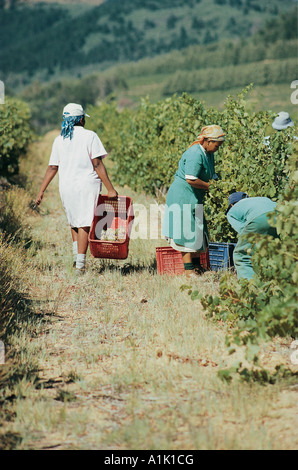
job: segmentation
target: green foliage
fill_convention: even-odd
[[[134,113],[132,110],[125,108],[120,112],[118,111],[116,102],[111,99],[110,102],[105,101],[101,102],[100,106],[88,106],[88,113],[92,117],[86,121],[86,128],[96,131],[104,143],[105,147],[109,153],[115,151],[119,148],[122,136],[127,132],[127,127],[129,124],[131,119],[133,119]]]
[[[20,156],[26,152],[29,143],[32,137],[32,133],[29,122],[30,122],[30,112],[28,106],[20,100],[8,99],[4,104],[0,105],[0,175],[7,177],[11,177],[18,173],[19,163]]]
[[[219,72],[218,67],[210,68],[206,68],[189,72],[180,70],[173,75],[164,85],[163,95],[170,95],[177,92],[180,93],[184,91],[189,92],[197,92],[213,90],[222,90],[231,87],[245,86],[253,81],[255,85],[263,85],[286,82],[291,83],[292,79],[295,75],[297,66],[297,60],[292,58],[284,60],[274,61],[272,63],[262,62],[251,63],[239,66],[235,66],[231,65],[222,67]]]
[[[256,367],[248,368],[243,366],[241,362],[240,362],[231,367],[228,369],[223,369],[218,371],[218,377],[224,382],[229,383],[233,380],[233,376],[237,374],[241,381],[249,383],[256,382],[262,385],[273,384],[277,383],[278,381],[285,380],[292,382],[292,379],[296,380],[298,374],[294,372],[290,369],[286,368],[282,365],[278,365],[273,373],[265,369],[260,367]]]
[[[44,65],[41,61],[34,65],[34,77],[30,75],[31,63],[26,50],[21,54],[22,60],[18,60],[17,66],[13,66],[14,51],[9,56],[10,66],[14,71],[7,76],[6,88],[11,90],[27,85],[19,96],[30,104],[33,126],[41,133],[60,124],[60,110],[69,101],[81,102],[83,106],[93,105],[100,99],[104,99],[112,93],[122,98],[124,94],[131,100],[136,83],[138,91],[143,88],[138,85],[146,84],[156,95],[155,100],[178,92],[203,93],[234,88],[240,89],[252,82],[256,85],[264,86],[277,83],[290,84],[296,73],[296,61],[297,39],[282,39],[277,36],[274,41],[268,42],[265,36],[259,35],[257,41],[252,37],[238,41],[227,40],[203,45],[195,44],[189,27],[181,26],[180,16],[170,50],[188,46],[181,51],[177,50],[159,56],[152,48],[154,44],[143,39],[143,45],[135,26],[129,25],[130,33],[123,38],[119,31],[113,33],[118,37],[119,48],[126,47],[116,66],[108,68],[119,52],[111,38],[112,30],[122,28],[126,25],[125,15],[116,14],[108,24],[101,16],[98,28],[89,39],[87,34],[82,51],[76,55],[76,44],[67,41],[67,48],[71,45],[72,51],[65,50],[64,45],[55,55],[55,49],[59,44],[59,35],[56,30],[66,20],[63,16],[50,14],[49,20],[57,36],[50,46],[54,48],[50,54],[43,54]],[[79,68],[63,73],[69,78],[57,79],[61,71],[59,69],[60,53],[63,57],[63,64],[69,64],[69,61],[80,60]],[[90,75],[90,68],[86,68],[89,54],[91,62],[95,57],[97,62],[107,61],[102,66],[105,70]],[[24,22],[17,11],[13,19],[18,30],[14,40],[24,43],[21,39],[21,33]],[[135,59],[137,54],[133,51],[137,44],[143,50],[139,54],[142,58],[149,55],[154,57],[123,64],[128,59]],[[192,29],[205,30],[205,23],[193,16]],[[12,35],[3,34],[3,55],[11,46],[6,39]],[[36,62],[39,52],[29,46],[29,50],[34,56],[32,60]],[[27,68],[25,73],[17,74],[17,67],[23,67],[22,59]],[[47,9],[43,7],[40,22],[44,25]],[[286,25],[293,14],[286,14],[281,20]],[[104,36],[104,46],[98,39],[101,32]],[[43,29],[38,26],[35,34],[43,34]],[[156,24],[146,17],[147,24]],[[102,33],[108,27],[110,34]],[[1,66],[5,70],[5,57]],[[35,20],[33,14],[30,25]],[[34,36],[34,43],[39,43]]]
[[[79,79],[77,78],[63,79],[42,84],[36,81],[26,87],[20,95],[30,106],[34,128],[40,131],[45,131],[54,126],[60,125],[60,116],[59,109],[63,109],[66,102],[80,102],[83,106],[95,104],[99,98],[104,99],[112,93],[120,95],[129,88],[128,83],[134,77],[141,81],[146,77],[155,73],[157,81],[165,74],[160,89],[160,94],[167,95],[182,91],[197,92],[223,89],[238,86],[242,87],[252,80],[255,84],[278,83],[290,83],[296,72],[291,71],[297,60],[290,57],[296,57],[296,41],[276,42],[269,47],[256,46],[251,42],[242,45],[225,42],[216,45],[198,46],[191,46],[182,53],[177,51],[158,57],[124,65],[119,65],[114,68]],[[274,62],[268,62],[245,63],[257,60],[262,61],[273,58]],[[206,63],[211,64],[211,68],[205,68]],[[287,60],[275,60],[287,58]]]
[[[298,244],[297,225],[298,213],[297,204],[298,190],[297,151],[290,156],[287,164],[289,175],[286,186],[279,196],[276,215],[272,214],[271,221],[277,228],[280,238],[276,240],[269,236],[251,235],[251,241],[254,245],[253,263],[256,274],[252,280],[243,279],[238,281],[230,274],[223,275],[220,282],[220,292],[218,296],[209,296],[201,299],[202,304],[210,318],[229,322],[233,329],[226,341],[228,348],[234,344],[246,346],[247,359],[258,364],[258,345],[261,340],[267,340],[276,336],[298,338],[297,293],[298,269],[297,261],[298,257]],[[262,369],[257,369],[237,368],[239,369],[222,371],[222,378],[228,380],[235,371],[246,380],[254,380],[272,382],[280,373],[279,369],[274,377]],[[288,376],[291,371],[285,370],[282,378]]]
[[[62,118],[62,112],[65,105],[69,102],[79,102],[84,108],[88,105],[94,105],[99,98],[104,99],[113,92],[115,88],[122,89],[126,89],[126,82],[118,76],[111,74],[107,74],[103,77],[96,75],[90,75],[80,80],[76,79],[68,80],[61,80],[47,84],[43,84],[36,82],[27,87],[20,96],[30,105],[32,117],[32,126],[40,133],[51,129],[55,126],[60,127]]]
[[[273,7],[287,11],[294,6],[290,0],[285,0],[281,3],[277,0],[267,1],[259,0],[258,4],[249,2],[245,3],[245,9],[233,0],[224,4],[217,3],[210,14],[210,0],[167,0],[159,1],[111,0],[95,7],[91,6],[77,7],[78,11],[59,4],[51,5],[41,3],[33,6],[22,3],[14,8],[2,10],[0,20],[1,37],[0,42],[0,68],[5,80],[10,78],[10,74],[19,74],[20,80],[24,80],[24,74],[28,74],[28,80],[38,76],[39,72],[46,73],[48,78],[55,72],[64,71],[100,63],[105,67],[109,65],[153,56],[196,44],[205,44],[224,39],[247,38],[268,19],[272,19],[274,14]],[[294,12],[290,16],[270,24],[263,29],[258,42],[274,42],[277,37],[283,40],[295,37]],[[190,18],[204,18],[204,22],[190,24]],[[275,33],[270,37],[270,27]],[[155,25],[153,34],[151,25]]]
[[[275,200],[283,189],[287,178],[286,161],[292,151],[291,142],[293,130],[286,133],[276,133],[271,136],[271,145],[270,149],[263,143],[267,126],[274,120],[274,114],[269,112],[247,113],[245,106],[245,97],[247,89],[237,97],[229,96],[223,111],[205,108],[203,104],[186,94],[171,97],[153,104],[146,99],[142,100],[139,108],[135,111],[117,112],[115,105],[104,105],[98,108],[92,108],[90,124],[93,130],[98,131],[109,147],[114,164],[113,169],[114,179],[121,185],[128,185],[135,190],[154,194],[167,191],[172,181],[182,154],[196,138],[203,126],[216,123],[222,126],[226,133],[226,141],[215,156],[216,171],[221,180],[214,181],[205,202],[205,213],[209,222],[210,234],[212,241],[235,241],[237,236],[226,220],[225,213],[228,195],[232,192],[242,190],[247,192],[252,196],[266,196]]]
[[[253,264],[257,275],[251,280],[244,279],[237,282],[234,277],[229,274],[222,276],[220,284],[220,294],[216,297],[210,296],[201,300],[209,316],[219,319],[228,320],[237,327],[231,340],[239,344],[251,342],[257,342],[259,337],[265,339],[269,337],[290,335],[294,337],[298,335],[297,296],[298,267],[297,262],[298,258],[297,245],[298,237],[296,228],[298,216],[297,201],[298,192],[297,154],[294,153],[289,159],[287,164],[290,174],[285,189],[279,194],[276,219],[272,214],[272,222],[277,228],[280,238],[276,240],[269,236],[251,235],[251,240],[254,244]],[[244,330],[247,334],[242,336]]]
[[[127,124],[126,128],[120,133],[120,142],[113,156],[115,163],[114,172],[122,185],[129,184],[134,190],[142,190],[154,194],[157,189],[168,188],[171,183],[181,155],[185,148],[194,140],[195,136],[206,116],[206,112],[200,103],[185,95],[183,98],[173,97],[152,105],[147,99],[142,100],[140,107]]]
[[[292,38],[297,39],[297,8],[296,6],[291,15],[283,13],[279,17],[270,19],[266,23],[258,32],[255,37],[255,43],[260,41],[265,42],[266,45],[274,43],[280,39],[287,40]]]
[[[9,323],[19,314],[23,314],[27,308],[26,300],[22,292],[21,273],[24,266],[21,249],[26,245],[31,237],[30,230],[27,220],[27,215],[29,200],[27,192],[19,188],[8,185],[9,189],[1,188],[0,193],[0,338],[3,339],[7,333]],[[32,136],[32,132],[29,125],[30,113],[27,105],[17,100],[6,100],[5,104],[0,104],[0,175],[6,179],[10,179],[18,173],[19,159],[26,151]],[[3,376],[0,372],[0,382]]]
[[[224,110],[216,115],[216,121],[226,131],[226,142],[221,148],[216,159],[216,170],[222,178],[211,186],[209,200],[207,201],[206,214],[208,218],[212,223],[211,231],[213,241],[236,241],[235,233],[226,220],[224,212],[227,205],[227,199],[230,192],[243,190],[251,196],[267,196],[275,201],[284,187],[288,172],[286,168],[287,156],[292,153],[293,129],[287,133],[276,133],[272,135],[270,149],[264,145],[265,128],[273,122],[273,114],[269,112],[247,113],[245,106],[245,96],[248,90],[246,89],[235,98],[231,96],[227,99]]]

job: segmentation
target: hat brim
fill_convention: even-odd
[[[290,122],[284,125],[280,125],[276,124],[273,122],[272,127],[273,129],[278,130],[282,130],[288,128],[286,127],[290,127],[294,126],[294,122],[292,121],[290,121]]]

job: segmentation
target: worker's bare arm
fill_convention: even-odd
[[[41,203],[44,193],[50,183],[57,173],[58,171],[58,166],[54,165],[49,165],[44,176],[38,195],[35,201],[35,204],[38,205]]]
[[[193,187],[197,189],[202,189],[207,191],[209,190],[210,182],[209,183],[204,181],[200,179],[192,180],[186,179],[187,183],[191,185]]]
[[[110,180],[103,162],[101,157],[97,157],[97,158],[92,159],[92,161],[94,169],[99,177],[102,181],[106,188],[108,192],[108,197],[113,198],[117,197],[118,195],[117,191],[114,188]]]

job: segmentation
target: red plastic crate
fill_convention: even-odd
[[[207,248],[205,252],[200,253],[200,261],[201,267],[207,270],[210,270],[210,262],[209,253],[209,249]]]
[[[124,196],[118,196],[116,200],[109,199],[107,195],[99,195],[97,207],[88,238],[91,255],[96,258],[121,259],[126,259],[128,255],[129,242],[132,223],[134,218],[132,200],[131,198]],[[121,227],[125,227],[125,238],[120,240],[113,241],[100,239],[101,231],[110,228],[115,229]]]
[[[176,250],[171,247],[156,247],[157,270],[159,274],[185,274],[184,264],[181,252]],[[208,270],[210,269],[209,254],[208,248],[205,252],[200,253],[200,262],[202,267]]]

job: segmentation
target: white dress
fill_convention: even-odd
[[[97,202],[101,190],[102,182],[93,168],[92,159],[99,157],[105,157],[107,153],[101,141],[95,132],[87,130],[80,126],[74,126],[72,139],[68,138],[63,139],[61,135],[56,138],[53,144],[50,158],[49,165],[54,165],[59,167],[59,190],[63,206],[67,216],[68,221],[71,227],[90,227],[92,223]]]

